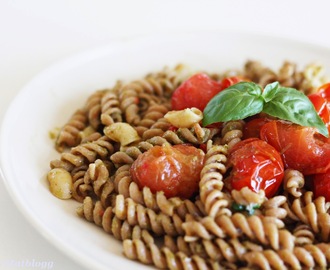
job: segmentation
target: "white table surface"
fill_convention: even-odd
[[[21,87],[42,70],[53,63],[72,54],[91,48],[104,45],[122,39],[130,39],[138,36],[159,33],[212,29],[210,30],[224,29],[244,31],[287,37],[324,45],[330,47],[329,20],[330,1],[272,0],[193,1],[169,1],[151,1],[67,0],[48,1],[44,0],[0,0],[0,122],[4,116],[6,109]],[[42,269],[41,262],[48,262],[47,269],[84,269],[47,241],[28,223],[6,191],[3,181],[0,176],[0,269]]]

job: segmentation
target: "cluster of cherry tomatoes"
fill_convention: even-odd
[[[243,140],[234,146],[229,153],[229,164],[231,168],[230,172],[226,179],[228,188],[238,190],[246,186],[255,191],[264,190],[267,197],[273,196],[280,188],[285,168],[295,169],[303,173],[311,188],[316,196],[325,196],[326,200],[330,202],[330,139],[318,133],[315,128],[301,126],[289,122],[271,118],[264,114],[250,117],[245,120],[244,135]],[[177,196],[188,198],[194,195],[198,190],[198,182],[200,178],[200,172],[203,166],[204,154],[201,150],[193,146],[183,145],[171,147],[156,147],[140,156],[134,163],[131,169],[131,175],[140,187],[147,186],[154,192],[163,190],[167,197]],[[232,85],[246,80],[240,76],[229,77],[219,81],[214,80],[204,73],[199,73],[191,77],[174,91],[171,101],[173,110],[181,110],[187,108],[195,107],[203,111],[209,101],[218,93]],[[320,87],[317,92],[308,96],[318,114],[324,122],[330,133],[330,82]]]

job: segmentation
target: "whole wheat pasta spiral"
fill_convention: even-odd
[[[149,129],[144,132],[142,136],[143,140],[147,140],[157,136],[161,137],[171,126],[171,124],[163,117],[162,117],[152,124]]]
[[[122,220],[126,220],[131,225],[139,225],[141,228],[146,229],[153,231],[157,235],[161,235],[166,234],[175,236],[176,235],[182,235],[183,231],[181,226],[184,221],[176,214],[171,217],[161,213],[157,214],[154,211],[134,202],[131,198],[125,198],[121,195],[116,195],[116,202],[114,210],[116,217]]]
[[[110,177],[110,173],[109,168],[102,160],[99,159],[95,161],[96,162],[90,164],[89,167],[84,176],[84,180],[85,184],[90,184],[93,188],[94,194],[99,198],[101,202],[104,207],[111,205],[112,197],[114,189],[114,185],[113,181]]]
[[[221,133],[222,135],[222,144],[227,144],[229,149],[233,147],[233,145],[234,145],[240,141],[243,135],[243,133],[244,121],[231,121],[224,123]]]
[[[200,216],[202,215],[201,211],[198,206],[189,200],[183,200],[178,197],[168,198],[161,192],[152,193],[149,187],[143,187],[141,191],[137,184],[130,179],[126,182],[125,175],[122,184],[121,181],[116,179],[120,178],[116,176],[115,180],[117,188],[119,194],[121,194],[121,185],[127,185],[127,189],[125,188],[128,192],[123,194],[123,195],[132,199],[136,203],[146,207],[158,213],[162,212],[167,215],[172,216],[176,213],[183,219],[188,212],[194,216]]]
[[[60,160],[55,160],[51,161],[51,168],[63,168],[70,172],[76,167],[82,166],[84,164],[88,164],[94,162],[97,158],[104,159],[109,156],[114,152],[114,148],[113,143],[107,136],[103,136],[95,141],[91,142],[87,142],[83,144],[77,146],[71,149],[70,152],[65,152],[61,154]]]
[[[131,124],[138,124],[141,119],[139,105],[140,100],[139,97],[141,93],[152,94],[157,97],[163,97],[165,92],[171,92],[175,89],[171,88],[170,87],[170,91],[164,88],[169,85],[167,84],[164,85],[164,81],[160,81],[155,78],[151,76],[148,76],[143,79],[134,81],[127,84],[122,87],[119,92],[119,99],[121,106],[121,108],[125,114],[126,121]]]
[[[139,120],[140,122],[139,109],[138,104],[139,100],[137,96],[137,93],[134,88],[130,85],[125,85],[121,90],[118,97],[120,104],[120,108],[123,112],[125,116],[127,123],[132,124],[136,124]]]
[[[99,226],[102,227],[104,231],[110,234],[114,235],[115,238],[119,240],[144,238],[146,234],[139,226],[132,226],[128,224],[128,222],[118,219],[113,213],[113,208],[110,206],[105,209],[100,201],[93,202],[92,197],[86,197],[83,202],[83,203],[77,210],[77,214],[82,217],[88,221],[94,223]],[[150,238],[151,237],[148,233],[147,237]]]
[[[287,198],[286,197],[282,195],[277,195],[279,196],[276,196],[267,200],[262,204],[261,209],[264,215],[267,216],[275,217],[281,219],[285,219],[287,216],[287,210],[283,207],[286,202],[287,202]]]
[[[102,202],[98,201],[95,204],[93,201],[91,197],[87,197],[83,200],[83,204],[77,209],[77,213],[78,215],[83,217],[87,220],[91,222],[94,222],[95,224],[100,226],[102,223],[102,221],[104,213],[104,208],[101,203]]]
[[[252,241],[256,241],[264,245],[270,245],[273,249],[277,250],[281,248],[285,248],[292,249],[294,246],[294,236],[287,230],[279,228],[276,223],[265,220],[255,215],[247,217],[240,213],[236,213],[230,217],[223,215],[219,216],[215,219],[210,217],[206,217],[198,221],[193,221],[185,222],[183,225],[186,237],[185,236],[186,241],[196,241],[200,239],[210,240],[216,237],[221,238],[229,237],[232,238],[243,237],[241,236],[247,237]]]
[[[260,118],[270,121],[276,119],[263,113],[243,119],[203,125],[204,113],[198,107],[187,108],[188,111],[172,109],[172,95],[192,74],[183,64],[173,68],[167,68],[127,82],[119,81],[112,87],[91,92],[82,107],[78,108],[60,130],[55,140],[55,148],[60,154],[59,158],[50,162],[50,169],[60,168],[72,183],[70,197],[82,204],[77,209],[77,215],[101,228],[116,239],[122,242],[123,253],[127,258],[163,269],[325,269],[330,268],[330,203],[322,196],[317,196],[312,190],[311,175],[304,175],[302,171],[284,165],[283,178],[276,192],[269,196],[265,190],[254,191],[247,186],[234,190],[232,175],[237,172],[231,155],[245,138],[260,140],[260,129],[253,135],[247,133],[251,119]],[[194,148],[201,154],[200,168],[195,176],[190,165],[186,170],[190,181],[186,184],[189,189],[193,178],[197,175],[196,189],[190,197],[169,196],[165,191],[138,182],[134,174],[136,162],[158,146],[161,152],[183,146]],[[256,82],[262,87],[271,82],[277,81],[283,86],[296,88],[305,94],[312,93],[325,81],[324,70],[320,65],[312,64],[301,70],[294,62],[286,61],[276,71],[256,61],[247,61],[242,68],[213,73],[203,72],[216,83],[222,86],[222,80],[232,76],[241,76],[244,80]],[[170,169],[164,166],[160,180],[150,176],[150,181],[165,181],[167,172],[172,178]],[[170,159],[180,172],[182,163]],[[127,133],[134,134],[134,139],[123,142],[128,137]],[[260,179],[259,175],[253,175],[254,186]],[[120,127],[126,127],[126,134],[119,133]],[[153,160],[149,161],[142,169],[146,171]],[[272,184],[274,180],[269,177],[266,181]],[[199,159],[195,153],[193,160]],[[249,155],[241,159],[250,159]],[[151,167],[155,172],[159,168]],[[159,164],[166,161],[160,159]]]
[[[125,198],[129,197],[129,186],[132,181],[129,170],[130,170],[130,165],[128,164],[126,164],[119,167],[118,168],[113,177],[115,179],[113,179],[115,187],[115,190],[117,194],[122,194]]]
[[[223,269],[219,262],[210,260],[206,260],[197,255],[193,255],[189,257],[184,253],[179,251],[179,252],[174,253],[169,249],[165,247],[160,249],[153,243],[146,244],[140,239],[135,240],[126,240],[123,242],[124,248],[124,254],[129,258],[134,260],[138,260],[146,264],[153,264],[157,267],[161,269],[173,269],[173,270],[186,268],[191,269],[206,269]]]
[[[303,225],[299,225],[294,229],[293,233],[295,237],[295,244],[298,246],[309,244],[313,244],[315,240],[315,236],[312,230],[309,225],[301,224]]]
[[[131,182],[128,189],[129,193],[128,197],[132,198],[134,202],[142,205],[156,212],[161,212],[169,216],[173,216],[175,214],[179,215],[183,219],[185,218],[186,214],[190,214],[196,217],[201,217],[202,215],[201,209],[193,202],[189,200],[184,200],[178,197],[166,198],[163,192],[152,193],[149,187],[143,187],[141,191],[136,182]]]
[[[245,187],[240,190],[233,190],[231,193],[232,197],[234,202],[240,205],[244,205],[244,206],[248,207],[251,205],[256,205],[258,206],[262,204],[265,200],[265,195],[264,191],[259,191],[261,192],[257,193],[253,191],[247,187]]]
[[[154,103],[149,106],[140,122],[139,122],[135,128],[140,136],[143,137],[144,132],[148,131],[151,126],[156,123],[159,119],[163,118],[165,114],[169,111],[169,108],[163,104],[158,104]]]
[[[86,108],[87,112],[89,123],[96,131],[98,129],[101,123],[100,117],[101,113],[101,101],[104,95],[107,91],[106,89],[102,90],[99,90],[94,93],[88,98],[84,108],[85,110]]]
[[[84,165],[79,167],[74,168],[71,172],[73,183],[72,195],[75,200],[79,202],[83,202],[84,198],[88,196],[94,196],[94,193],[93,188],[90,184],[86,184],[84,180],[85,175],[88,169],[88,165]]]
[[[294,200],[290,208],[292,212],[294,218],[299,221],[310,226],[316,235],[317,235],[324,241],[329,241],[330,233],[329,223],[330,221],[329,206],[325,202],[324,197],[319,197],[312,201],[310,197],[313,194],[310,192],[305,193],[305,201],[299,198]]]
[[[298,72],[296,64],[288,61],[285,61],[280,68],[278,72],[278,80],[281,84],[281,85],[289,87],[298,87],[300,83],[301,83],[303,79],[303,75],[302,72]]]
[[[321,244],[320,247],[317,245],[307,245],[300,247],[296,247],[292,250],[285,249],[277,251],[271,250],[265,250],[261,252],[247,252],[244,256],[250,267],[258,267],[262,269],[303,269],[307,268],[312,269],[326,269],[330,262],[329,251],[330,247],[329,244]],[[322,249],[327,249],[326,255]]]
[[[205,210],[210,216],[214,217],[218,215],[223,214],[231,215],[231,211],[229,210],[230,200],[227,194],[222,191],[224,183],[223,182],[223,176],[226,172],[227,169],[225,164],[227,161],[227,147],[222,145],[213,145],[210,140],[207,145],[207,153],[206,153],[204,166],[201,172],[201,179],[199,183],[200,195],[201,200],[205,206]]]
[[[182,64],[179,64],[172,68],[165,66],[163,70],[156,72],[149,73],[146,77],[151,77],[159,81],[163,86],[165,96],[169,96],[171,95],[173,90],[174,90],[185,80],[191,75],[191,72],[188,67]]]
[[[284,190],[288,192],[288,194],[289,194],[297,198],[301,196],[302,195],[302,191],[301,190],[304,186],[305,185],[305,181],[304,177],[302,173],[296,170],[288,169],[286,169],[284,173],[284,177],[283,179],[284,183],[283,184]]]
[[[81,134],[82,139],[80,144],[84,144],[86,143],[95,141],[99,139],[104,135],[97,131],[96,131],[90,126],[88,126]]]
[[[118,98],[118,94],[113,90],[114,91],[109,90],[102,96],[101,103],[101,112],[100,119],[102,124],[106,126],[113,124],[111,123],[122,122],[123,120],[122,112],[119,106],[120,104]]]
[[[243,74],[247,77],[256,82],[262,85],[275,81],[279,81],[282,85],[299,89],[305,93],[308,94],[315,92],[315,89],[322,84],[327,82],[328,80],[327,76],[325,76],[323,67],[314,63],[307,65],[303,70],[299,70],[296,64],[289,61],[285,61],[282,65],[277,72],[270,69],[266,67],[257,61],[247,61],[245,65]]]
[[[55,142],[55,147],[57,151],[62,152],[66,149],[64,148],[69,148],[78,145],[81,141],[80,132],[84,130],[87,126],[88,120],[86,111],[82,109],[79,109],[73,114],[69,120],[62,128],[59,132]]]
[[[250,251],[262,251],[262,247],[259,246],[252,242],[246,241],[241,241],[237,238],[229,239],[229,240],[218,238],[210,240],[204,240],[196,242],[186,242],[182,236],[177,237],[176,239],[170,236],[166,236],[164,245],[169,248],[172,252],[176,252],[180,251],[183,252],[189,256],[196,254],[201,257],[205,259],[209,259],[217,261],[226,261],[232,263],[236,263],[241,260],[243,260],[243,255]]]
[[[277,76],[276,72],[269,68],[264,66],[260,62],[256,61],[247,61],[244,67],[244,74],[253,81],[256,82],[262,86],[264,86],[269,83],[277,80]]]
[[[163,137],[169,142],[172,144],[182,144],[189,143],[195,145],[197,145],[205,143],[209,140],[210,140],[218,133],[218,129],[214,128],[210,129],[201,127],[198,123],[191,128],[178,128],[178,129],[174,131],[170,130],[166,131],[162,136]]]

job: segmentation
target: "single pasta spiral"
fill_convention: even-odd
[[[161,269],[170,269],[174,270],[185,269],[191,269],[195,270],[199,269],[203,270],[214,269],[223,269],[219,262],[205,259],[197,255],[189,257],[181,251],[174,253],[168,248],[164,247],[160,249],[156,244],[152,243],[145,244],[141,239],[136,239],[134,240],[127,240],[123,241],[123,247],[125,256],[133,260],[138,260],[146,264],[153,264],[157,267]]]
[[[87,112],[89,123],[96,131],[98,129],[101,123],[100,117],[101,113],[101,101],[104,95],[107,91],[107,89],[103,89],[105,90],[99,90],[94,93],[88,98],[84,108]]]
[[[117,218],[113,213],[113,208],[110,206],[104,209],[100,201],[93,202],[92,197],[86,197],[83,202],[83,205],[77,209],[77,214],[81,217],[86,219],[87,221],[92,222],[99,226],[103,228],[104,231],[110,234],[114,235],[115,238],[121,241],[127,239],[142,238],[142,230],[139,226],[133,226],[129,225],[127,221],[123,221]]]
[[[140,122],[139,122],[135,128],[140,136],[143,137],[144,132],[148,131],[159,119],[163,118],[165,114],[169,111],[169,108],[163,104],[160,104],[154,103],[149,106]]]
[[[114,210],[116,217],[122,220],[127,220],[128,223],[133,226],[138,224],[141,228],[153,231],[157,235],[162,235],[166,234],[175,236],[176,235],[182,235],[183,231],[181,226],[183,221],[179,216],[175,214],[171,217],[161,213],[158,214],[154,211],[134,202],[130,197],[125,199],[123,195],[116,195],[116,202]]]
[[[117,122],[122,122],[123,118],[121,109],[120,108],[120,103],[118,99],[118,94],[114,91],[108,90],[103,96],[101,100],[101,116],[100,114],[101,123],[106,126],[110,125]]]
[[[203,218],[198,221],[189,221],[182,224],[186,236],[185,237],[186,241],[196,241],[200,239],[210,240],[216,237],[222,238],[227,237],[235,238],[240,237],[246,237],[252,241],[255,241],[261,244],[269,246],[276,250],[283,248],[292,249],[294,245],[294,236],[287,230],[279,228],[275,222],[271,222],[255,215],[247,217],[240,213],[236,213],[231,216],[223,215],[219,216],[215,219],[208,217]]]
[[[90,184],[93,188],[94,194],[99,198],[101,202],[104,207],[111,205],[112,205],[112,197],[114,189],[114,185],[113,181],[110,177],[109,166],[107,166],[103,160],[97,159],[95,162],[90,164],[89,167],[84,176],[84,180],[85,184]]]
[[[72,194],[73,198],[79,202],[83,202],[84,198],[88,196],[94,196],[94,192],[92,186],[88,184],[85,183],[84,179],[87,169],[88,171],[88,166],[86,165],[82,165],[82,166],[74,168],[71,172],[71,174],[73,182]]]
[[[76,167],[82,166],[84,164],[93,163],[97,158],[103,159],[107,158],[114,152],[114,148],[113,143],[107,136],[103,136],[98,139],[92,142],[88,142],[84,143],[72,148],[69,152],[65,152],[61,154],[60,160],[53,160],[50,164],[51,168],[63,168],[70,172]]]
[[[223,125],[221,133],[222,137],[222,144],[226,144],[228,147],[228,149],[231,149],[234,145],[240,141],[243,135],[244,121],[240,120],[236,120],[238,121],[233,121],[225,122]]]
[[[231,203],[230,202],[230,198],[222,191],[224,183],[223,182],[223,176],[226,172],[227,169],[225,164],[227,161],[227,147],[222,145],[212,145],[211,140],[207,144],[207,152],[205,158],[204,166],[201,172],[201,179],[199,183],[200,198],[205,207],[205,211],[206,211],[208,215],[214,217],[218,215],[223,214],[231,215],[231,212],[228,207]]]
[[[264,215],[270,217],[275,217],[282,220],[286,218],[288,213],[287,214],[287,210],[283,207],[286,202],[287,202],[287,198],[286,197],[282,195],[278,195],[267,200],[262,204],[261,209]]]
[[[325,243],[324,244],[310,245],[306,245],[299,247],[295,247],[291,250],[285,249],[275,251],[273,250],[266,250],[259,252],[248,252],[243,256],[247,262],[249,267],[258,267],[261,269],[320,269],[326,269],[329,264],[330,260],[330,245]]]
[[[70,119],[62,128],[59,133],[55,142],[55,147],[57,151],[62,152],[67,148],[74,147],[72,146],[77,146],[81,141],[80,132],[84,130],[87,126],[88,118],[85,110],[79,109],[72,115]]]
[[[303,174],[297,170],[290,169],[286,169],[284,172],[283,183],[284,190],[289,194],[296,198],[299,198],[302,194],[302,190],[300,190],[304,187],[305,181]]]
[[[287,204],[285,206],[288,212],[288,216],[292,219],[303,223],[309,225],[316,235],[317,235],[324,241],[329,241],[330,233],[330,229],[329,225],[330,223],[329,204],[326,203],[324,197],[319,197],[312,201],[313,192],[307,192],[300,198],[294,199],[291,205]]]

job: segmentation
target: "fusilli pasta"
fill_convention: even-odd
[[[282,186],[275,196],[267,198],[264,191],[255,192],[247,187],[237,190],[232,190],[227,180],[231,170],[228,160],[230,151],[244,138],[246,120],[235,120],[204,127],[200,122],[194,122],[189,126],[174,126],[166,119],[166,114],[172,111],[171,95],[191,73],[185,66],[179,65],[173,69],[167,68],[130,82],[118,81],[112,88],[94,91],[87,99],[86,103],[72,115],[59,131],[55,140],[55,148],[60,154],[60,158],[50,162],[50,169],[60,168],[69,172],[72,178],[72,198],[82,204],[77,210],[78,215],[88,221],[94,223],[123,243],[123,253],[127,258],[164,269],[324,269],[330,268],[330,203],[326,202],[324,197],[315,197],[302,172],[289,168],[285,169]],[[142,187],[132,180],[131,165],[154,146],[190,145],[202,149],[205,154],[198,184],[199,192],[191,198],[167,197],[163,191],[154,192],[147,186]],[[231,74],[242,76],[262,86],[278,80],[284,86],[297,88],[306,94],[315,92],[315,88],[326,81],[323,68],[317,65],[310,65],[300,71],[295,63],[287,61],[276,72],[256,61],[247,61],[242,70],[233,70],[209,75],[215,80],[220,80]],[[125,144],[106,135],[104,131],[118,123],[129,124],[132,131],[138,134],[135,139]]]

